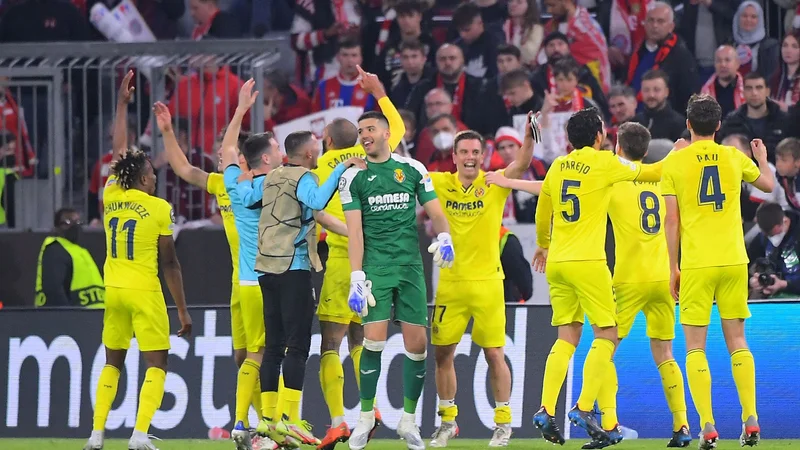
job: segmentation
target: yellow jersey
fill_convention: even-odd
[[[645,283],[669,280],[669,260],[664,229],[664,203],[658,182],[629,181],[613,184],[608,212],[613,226],[615,246],[615,264],[613,281],[615,285],[629,283]]]
[[[361,143],[349,148],[334,150],[328,150],[318,158],[318,167],[311,171],[318,176],[320,185],[328,179],[337,165],[352,157],[366,158],[366,154]],[[405,133],[405,127],[401,116],[388,97],[383,97],[377,102],[388,121],[390,130],[389,145],[393,152],[401,141]],[[347,257],[347,251],[348,241],[346,237],[329,232],[326,239],[329,249],[329,257]],[[339,194],[337,189],[324,211],[344,222],[345,218]],[[318,227],[318,237],[322,227]]]
[[[760,175],[760,171],[753,161],[736,148],[717,144],[709,140],[702,140],[691,144],[673,155],[665,161],[661,186],[663,196],[676,196],[680,217],[681,269],[688,269],[747,264],[748,259],[744,242],[740,204],[742,181],[753,183]]]
[[[598,151],[588,146],[554,160],[546,175],[538,202],[536,214],[537,245],[542,248],[549,248],[548,261],[557,262],[565,261],[606,260],[605,247],[606,228],[611,189],[614,183],[639,179],[645,181],[658,181],[661,174],[661,165],[650,165],[646,171],[639,163],[629,161],[606,151]],[[548,225],[552,221],[552,230]]]
[[[437,196],[447,217],[454,247],[458,253],[452,268],[441,270],[439,276],[441,280],[466,280],[473,281],[499,279],[504,278],[500,257],[499,236],[506,200],[511,190],[492,185],[488,186],[485,179],[485,173],[481,171],[475,181],[470,186],[463,186],[456,173],[436,172],[429,173]]]
[[[152,291],[161,291],[161,284],[158,275],[158,241],[160,236],[172,236],[174,219],[174,213],[170,204],[164,200],[150,195],[136,189],[122,189],[117,183],[117,177],[113,174],[107,181],[104,190],[104,221],[106,236],[106,258],[104,268],[105,286]]]
[[[222,217],[224,230],[229,245],[232,261],[232,281],[235,285],[239,283],[239,238],[232,209],[230,200],[224,185],[223,175],[220,173],[209,173],[208,176],[206,189],[208,193],[215,196],[218,208]]]

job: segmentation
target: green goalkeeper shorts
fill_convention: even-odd
[[[365,268],[366,277],[372,284],[372,293],[376,301],[376,306],[370,307],[366,316],[362,320],[362,324],[392,320],[392,307],[394,307],[394,320],[420,326],[427,326],[428,315],[427,306],[427,289],[422,265],[403,265],[401,266],[374,266]]]

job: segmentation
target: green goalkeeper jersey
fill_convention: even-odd
[[[416,265],[422,264],[419,247],[416,217],[417,198],[421,205],[436,199],[432,182],[424,166],[416,160],[392,154],[390,159],[382,163],[373,163],[368,161],[366,170],[351,168],[344,173],[339,182],[339,191],[344,211],[358,210],[362,211],[362,225],[364,241],[363,267],[378,266]]]

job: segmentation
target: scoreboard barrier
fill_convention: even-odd
[[[3,310],[0,314],[0,361],[8,361],[5,369],[0,368],[0,436],[85,438],[91,429],[96,383],[105,360],[101,344],[102,312],[78,310]],[[236,375],[231,346],[229,311],[224,308],[191,308],[195,331],[188,340],[173,335],[163,404],[153,417],[152,433],[162,438],[204,438],[212,427],[232,428]],[[800,438],[800,428],[783,426],[786,411],[800,404],[800,392],[794,382],[800,348],[800,303],[751,304],[753,318],[748,323],[749,342],[756,360],[760,422],[767,438]],[[551,309],[547,306],[511,305],[507,306],[507,359],[511,367],[513,425],[516,437],[538,437],[530,421],[539,407],[544,364],[556,334],[550,325]],[[669,438],[671,421],[640,317],[615,358],[619,376],[618,411],[622,425],[637,430],[641,438]],[[462,438],[490,438],[494,404],[488,384],[488,367],[481,350],[472,343],[469,329],[457,347],[456,370],[459,381],[457,400]],[[718,429],[724,438],[734,438],[740,433],[739,408],[729,362],[716,315],[709,334],[708,354],[714,385],[714,406]],[[402,411],[402,337],[397,327],[392,327],[383,358],[383,367],[376,400],[386,423],[378,437],[396,437],[394,431]],[[144,364],[134,341],[128,353],[116,400],[108,420],[108,437],[127,438],[134,426],[139,386],[144,376]],[[329,419],[318,381],[320,335],[316,320],[302,403],[302,416],[313,424],[317,435],[323,435]],[[565,405],[573,405],[581,388],[581,369],[592,334],[587,325],[584,342],[578,347],[557,407],[557,419],[569,437],[584,438],[580,431],[564,425]],[[429,348],[428,375],[416,416],[424,437],[430,436],[438,422],[434,375],[433,348]],[[358,396],[345,341],[341,353],[345,370],[345,409],[347,422],[354,426],[358,416]],[[676,331],[675,358],[684,368],[685,356],[680,330]],[[690,424],[695,432],[698,420],[689,399]],[[170,310],[172,329],[179,328],[174,309]]]

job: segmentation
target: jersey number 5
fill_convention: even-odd
[[[659,232],[661,225],[661,218],[658,213],[659,209],[659,198],[655,193],[648,191],[642,191],[639,196],[640,208],[642,212],[640,219],[642,230],[647,234],[656,234]]]
[[[127,231],[126,241],[127,259],[132,261],[134,258],[134,234],[137,221],[131,218],[122,224],[121,231]],[[119,218],[114,217],[109,222],[111,234],[110,241],[111,239],[111,258],[117,258],[117,240],[116,242],[119,222]]]
[[[699,205],[713,205],[713,211],[721,211],[724,203],[726,199],[726,195],[722,192],[720,178],[719,167],[715,165],[704,166],[702,171],[698,195]]]
[[[577,195],[569,192],[570,188],[579,188],[582,182],[575,180],[563,180],[561,188],[561,203],[565,205],[568,203],[571,204],[572,213],[570,214],[566,211],[562,211],[561,214],[563,218],[566,222],[575,222],[579,220],[580,216],[580,202]]]

